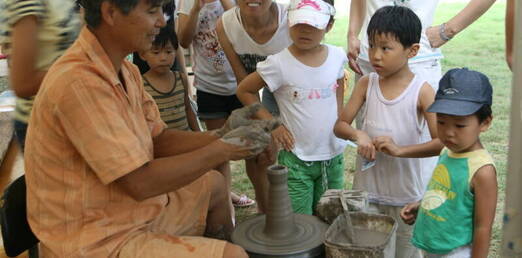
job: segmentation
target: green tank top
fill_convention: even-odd
[[[473,238],[474,196],[470,190],[470,183],[473,176],[478,169],[489,164],[494,165],[493,161],[489,153],[485,149],[481,149],[465,153],[454,153],[445,148],[440,155],[438,163],[434,171],[423,198],[421,204],[415,224],[412,241],[415,246],[430,253],[441,254],[449,253],[454,249],[471,243]]]

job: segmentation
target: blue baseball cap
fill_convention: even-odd
[[[484,105],[492,105],[492,87],[487,76],[479,72],[471,70],[467,68],[455,68],[446,72],[439,82],[439,88],[436,94],[434,103],[429,107],[427,111],[437,113],[460,116],[465,116],[473,114],[479,110]]]

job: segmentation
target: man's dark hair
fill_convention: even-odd
[[[417,15],[409,8],[400,6],[387,6],[379,9],[375,12],[370,21],[367,30],[368,39],[371,43],[374,40],[376,35],[380,35],[382,34],[394,37],[405,47],[409,47],[416,43],[419,43],[422,30],[422,25]]]
[[[479,122],[480,124],[488,118],[492,116],[492,112],[491,105],[485,104],[481,107],[481,108],[474,113],[474,115],[478,118]]]
[[[77,2],[84,10],[84,18],[87,25],[95,29],[101,22],[101,5],[104,1],[108,1],[112,3],[116,6],[121,10],[123,14],[127,15],[131,10],[135,8],[140,0],[77,0]],[[147,0],[148,4],[157,5],[161,6],[166,0]]]
[[[165,26],[161,28],[159,33],[155,38],[152,44],[154,47],[163,48],[169,41],[176,50],[178,47],[178,42],[174,27],[174,22],[172,18]]]

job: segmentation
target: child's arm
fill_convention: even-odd
[[[337,80],[336,99],[337,103],[337,107],[338,119],[341,115],[343,104],[344,99],[345,81],[345,76],[341,77],[343,78]]]
[[[179,43],[183,48],[188,48],[191,44],[194,38],[196,30],[199,17],[199,13],[204,4],[204,0],[181,0],[180,5],[182,6],[192,2],[193,4],[189,14],[184,13],[180,13],[180,14],[177,20],[178,25],[177,26],[178,31],[177,32]]]
[[[405,223],[409,225],[413,225],[415,222],[421,202],[419,201],[417,202],[411,203],[405,206],[401,209],[400,216],[401,218],[404,222]]]
[[[188,77],[185,70],[180,72],[181,73],[182,81],[184,89],[184,102],[185,110],[187,121],[191,130],[194,131],[202,131],[197,121],[197,117],[194,111],[190,102],[190,91],[188,81]]]
[[[217,32],[219,42],[222,47],[226,57],[229,62],[234,73],[238,84],[248,75],[238,55],[234,50],[232,45],[229,40],[224,30],[222,18],[219,18],[216,24],[216,34]]]
[[[419,94],[419,110],[422,114],[427,122],[432,139],[432,140],[424,143],[412,145],[402,146],[396,145],[391,137],[387,136],[382,136],[376,137],[373,141],[377,150],[395,157],[402,157],[415,158],[435,156],[439,155],[443,147],[443,145],[438,138],[436,126],[436,114],[434,113],[427,112],[427,110],[434,100],[434,91],[429,84],[425,83],[422,87]]]
[[[221,3],[225,11],[232,8],[232,7],[236,5],[234,3],[236,2],[229,0],[220,0]]]
[[[365,131],[357,130],[351,126],[353,120],[361,108],[365,101],[368,84],[369,81],[368,76],[363,76],[357,83],[348,102],[342,110],[341,114],[334,127],[334,132],[337,137],[344,139],[348,139],[357,142],[358,146],[358,154],[369,160],[375,160],[375,148],[370,138]]]
[[[236,94],[238,98],[245,106],[253,104],[259,102],[258,91],[264,87],[265,83],[261,76],[260,76],[258,72],[254,72],[250,74],[240,82]],[[291,133],[287,130],[285,126],[281,124],[281,125],[271,132],[276,142],[280,143],[285,150],[289,151],[293,149],[294,143],[294,139]],[[268,120],[274,118],[267,109],[263,107],[255,114],[259,119]]]
[[[27,98],[36,95],[46,73],[46,71],[40,71],[35,68],[38,51],[38,41],[37,37],[38,33],[38,21],[36,15],[30,15],[20,19],[13,25],[12,34],[11,53],[9,57],[9,78],[11,86],[17,96]]]
[[[471,181],[471,187],[474,193],[475,198],[474,217],[473,242],[472,243],[472,257],[477,258],[487,258],[490,241],[492,226],[494,220],[497,200],[497,186],[496,171],[493,165],[487,165],[482,167],[476,172]]]

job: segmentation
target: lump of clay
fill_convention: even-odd
[[[328,189],[322,196],[317,205],[316,210],[316,215],[321,219],[330,225],[338,215],[343,214],[343,209],[340,200],[339,196],[339,192],[342,191],[346,201],[347,206],[349,211],[358,211],[365,212],[368,206],[368,196],[367,192],[359,190],[350,190]]]

